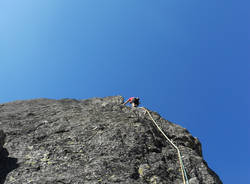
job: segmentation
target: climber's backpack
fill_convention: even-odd
[[[139,105],[139,97],[136,97],[133,99],[134,103]]]

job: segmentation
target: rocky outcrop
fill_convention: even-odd
[[[0,126],[6,134],[6,141],[5,148],[8,150],[10,158],[17,159],[18,167],[13,167],[4,177],[4,184],[24,184],[28,183],[37,184],[52,184],[56,183],[75,184],[80,184],[84,183],[89,184],[108,183],[140,184],[147,183],[178,184],[182,183],[182,176],[179,168],[179,164],[176,150],[169,144],[156,128],[147,114],[145,114],[143,109],[129,107],[122,105],[123,98],[119,96],[113,96],[115,97],[95,98],[84,100],[64,99],[60,100],[40,99],[13,102],[0,105]],[[202,156],[201,145],[198,139],[193,137],[187,130],[162,118],[155,112],[150,111],[153,117],[166,134],[179,148],[182,154],[190,184],[218,184],[222,183],[219,178],[207,165]]]

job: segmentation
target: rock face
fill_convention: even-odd
[[[5,132],[6,136],[4,148],[10,155],[5,154],[5,160],[0,168],[1,180],[1,184],[54,184],[58,183],[71,184],[96,184],[100,183],[107,184],[117,183],[128,184],[142,184],[146,183],[159,184],[178,184],[182,183],[182,177],[178,160],[176,149],[171,146],[160,133],[153,124],[149,116],[145,114],[143,109],[129,107],[122,105],[123,98],[119,96],[98,98],[83,100],[64,99],[60,100],[40,99],[13,102],[0,105],[0,128]],[[222,183],[219,178],[207,165],[202,156],[201,145],[198,139],[193,137],[187,130],[162,118],[157,113],[150,111],[153,117],[165,133],[180,149],[190,184],[218,184]],[[0,131],[0,150],[3,150],[4,133]]]

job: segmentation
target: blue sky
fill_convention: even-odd
[[[208,1],[160,0],[156,1],[142,0],[76,0],[72,1],[64,0],[0,0],[0,103],[42,97],[59,99],[64,98],[84,99],[94,97],[102,97],[114,95],[121,95],[127,98],[131,96],[140,96],[143,106],[158,112],[165,118],[186,128],[202,142],[204,157],[210,167],[219,175],[223,182],[228,184],[239,183],[250,183],[250,158],[250,135],[250,94],[249,82],[250,74],[250,33],[249,12],[250,2],[246,0],[236,1],[230,0],[224,1],[212,0]]]

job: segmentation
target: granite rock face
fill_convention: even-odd
[[[0,129],[4,131],[6,135],[4,149],[3,146],[4,134],[0,130],[0,150],[5,150],[5,159],[1,162],[0,171],[0,184],[55,184],[59,183],[70,184],[97,184],[101,183],[106,184],[118,183],[125,184],[178,184],[182,183],[182,178],[176,150],[169,144],[152,123],[150,117],[141,109],[121,105],[124,99],[120,96],[102,98],[95,98],[84,100],[64,99],[60,100],[40,99],[13,102],[0,105]],[[155,112],[149,111],[165,133],[179,148],[183,157],[183,161],[186,169],[190,184],[218,184],[222,183],[219,178],[208,166],[202,157],[201,145],[198,139],[193,137],[187,130],[162,118]]]

